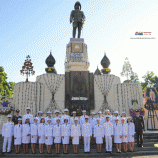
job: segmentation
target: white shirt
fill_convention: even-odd
[[[57,123],[54,127],[53,135],[54,137],[57,136],[62,136],[62,130],[61,132],[62,128],[60,124],[58,125]]]
[[[31,125],[31,135],[38,135],[38,125],[34,123],[32,124]]]
[[[33,122],[33,118],[34,119],[33,115],[29,114],[25,114],[27,115],[23,115],[22,120],[22,124],[25,124],[26,118],[29,118],[30,120],[30,124],[34,123]]]
[[[14,137],[17,138],[21,138],[22,136],[22,125],[20,124],[18,124],[14,126]]]
[[[97,121],[95,117],[91,118],[90,117],[90,122],[92,126],[93,129],[95,126],[96,123],[97,125]]]
[[[22,136],[28,136],[26,135],[31,134],[31,128],[29,124],[23,124],[22,127]]]
[[[134,135],[135,133],[135,127],[134,123],[130,122],[129,124],[128,122],[128,135]]]
[[[99,119],[98,118],[100,119],[100,123],[102,126],[105,122],[105,121],[104,117],[101,116],[100,118],[99,116],[95,119]]]
[[[85,122],[82,126],[82,136],[87,137],[92,136],[92,125],[91,124],[87,122],[88,123]]]
[[[14,122],[10,122],[12,121],[5,123],[3,123],[2,134],[2,136],[7,137],[12,137],[14,134]]]
[[[48,124],[46,125],[45,126],[45,137],[49,136],[53,136],[53,125],[49,124]]]
[[[94,137],[104,137],[104,130],[102,125],[100,124],[96,124],[94,130]]]
[[[116,122],[113,127],[113,132],[115,136],[117,135],[121,135],[122,137],[122,124],[118,124],[120,123],[116,124]]]
[[[71,137],[80,136],[81,136],[81,132],[80,125],[78,124],[72,124],[71,129]]]
[[[63,123],[65,124],[62,124],[62,127],[61,132],[62,130],[61,134],[62,132],[62,136],[70,136],[70,133],[71,125],[67,123]]]
[[[42,136],[45,135],[45,124],[44,123],[40,123],[39,125],[38,123],[38,136]]]
[[[128,133],[128,124],[127,123],[123,123],[122,126],[122,135],[126,135],[127,137]]]
[[[109,122],[104,123],[104,133],[105,137],[108,136],[114,135],[113,134],[113,126],[112,122],[108,121]]]

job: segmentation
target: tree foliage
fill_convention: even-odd
[[[4,95],[6,94],[2,91],[6,90],[6,93],[7,97],[12,97],[13,96],[14,88],[15,83],[13,82],[7,82],[7,77],[8,79],[6,72],[5,74],[4,69],[1,65],[0,67],[0,94],[1,92],[3,96]]]

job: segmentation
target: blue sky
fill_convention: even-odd
[[[101,69],[100,63],[105,51],[111,62],[111,73],[119,77],[125,58],[128,57],[134,72],[138,73],[140,79],[148,71],[153,71],[158,76],[157,65],[157,53],[158,17],[158,0],[81,0],[81,5],[86,17],[85,25],[84,26],[81,37],[84,38],[88,48],[88,56],[90,64],[89,72],[94,72],[97,66]],[[31,81],[35,81],[37,76],[44,73],[46,67],[45,60],[51,49],[53,55],[56,60],[55,68],[56,68],[58,74],[64,74],[65,70],[64,66],[66,51],[66,45],[72,36],[72,26],[69,21],[70,14],[75,4],[76,0],[0,0],[0,65],[4,67],[5,71],[8,75],[8,81],[18,82],[25,81],[25,77],[21,76],[20,72],[27,55],[30,55],[33,63],[34,69],[36,72],[34,76],[29,79]],[[152,32],[150,37],[154,37],[157,39],[130,39],[130,37],[135,37],[135,31]],[[126,78],[121,78],[122,82]]]

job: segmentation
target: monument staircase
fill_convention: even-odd
[[[29,152],[28,154],[24,154],[21,146],[21,150],[20,154],[16,154],[15,151],[15,149],[13,143],[12,144],[12,152],[10,153],[1,154],[0,157],[39,157],[37,158],[44,157],[126,157],[151,155],[158,155],[158,149],[154,147],[155,146],[153,145],[158,143],[158,132],[156,131],[146,131],[144,134],[143,142],[144,141],[143,145],[144,147],[142,148],[140,147],[136,147],[136,142],[135,145],[134,152],[128,152],[124,153],[122,149],[122,152],[120,153],[116,153],[116,148],[114,143],[113,148],[113,152],[112,154],[108,153],[105,153],[105,142],[103,145],[102,149],[102,153],[97,153],[97,147],[95,143],[93,142],[91,142],[91,150],[90,154],[86,154],[84,153],[84,149],[83,140],[80,141],[79,150],[78,149],[78,154],[73,154],[73,146],[71,140],[68,148],[69,150],[69,154],[63,154],[63,151],[62,146],[61,144],[60,154],[56,154],[55,151],[55,146],[53,143],[52,150],[52,154],[47,154],[46,151],[46,147],[44,147],[44,154],[40,154],[39,151],[38,145],[36,145],[36,154],[32,154],[31,150],[29,147]],[[3,146],[3,140],[1,135],[0,137],[0,146],[1,150]],[[123,147],[122,148],[123,150]]]

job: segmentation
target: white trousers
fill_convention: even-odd
[[[90,137],[84,137],[84,151],[86,152],[90,152]]]
[[[105,137],[106,147],[106,151],[112,151],[112,137],[111,136],[107,136]]]
[[[4,137],[3,146],[3,152],[6,152],[6,147],[8,141],[8,145],[7,152],[10,152],[11,148],[12,137]]]

